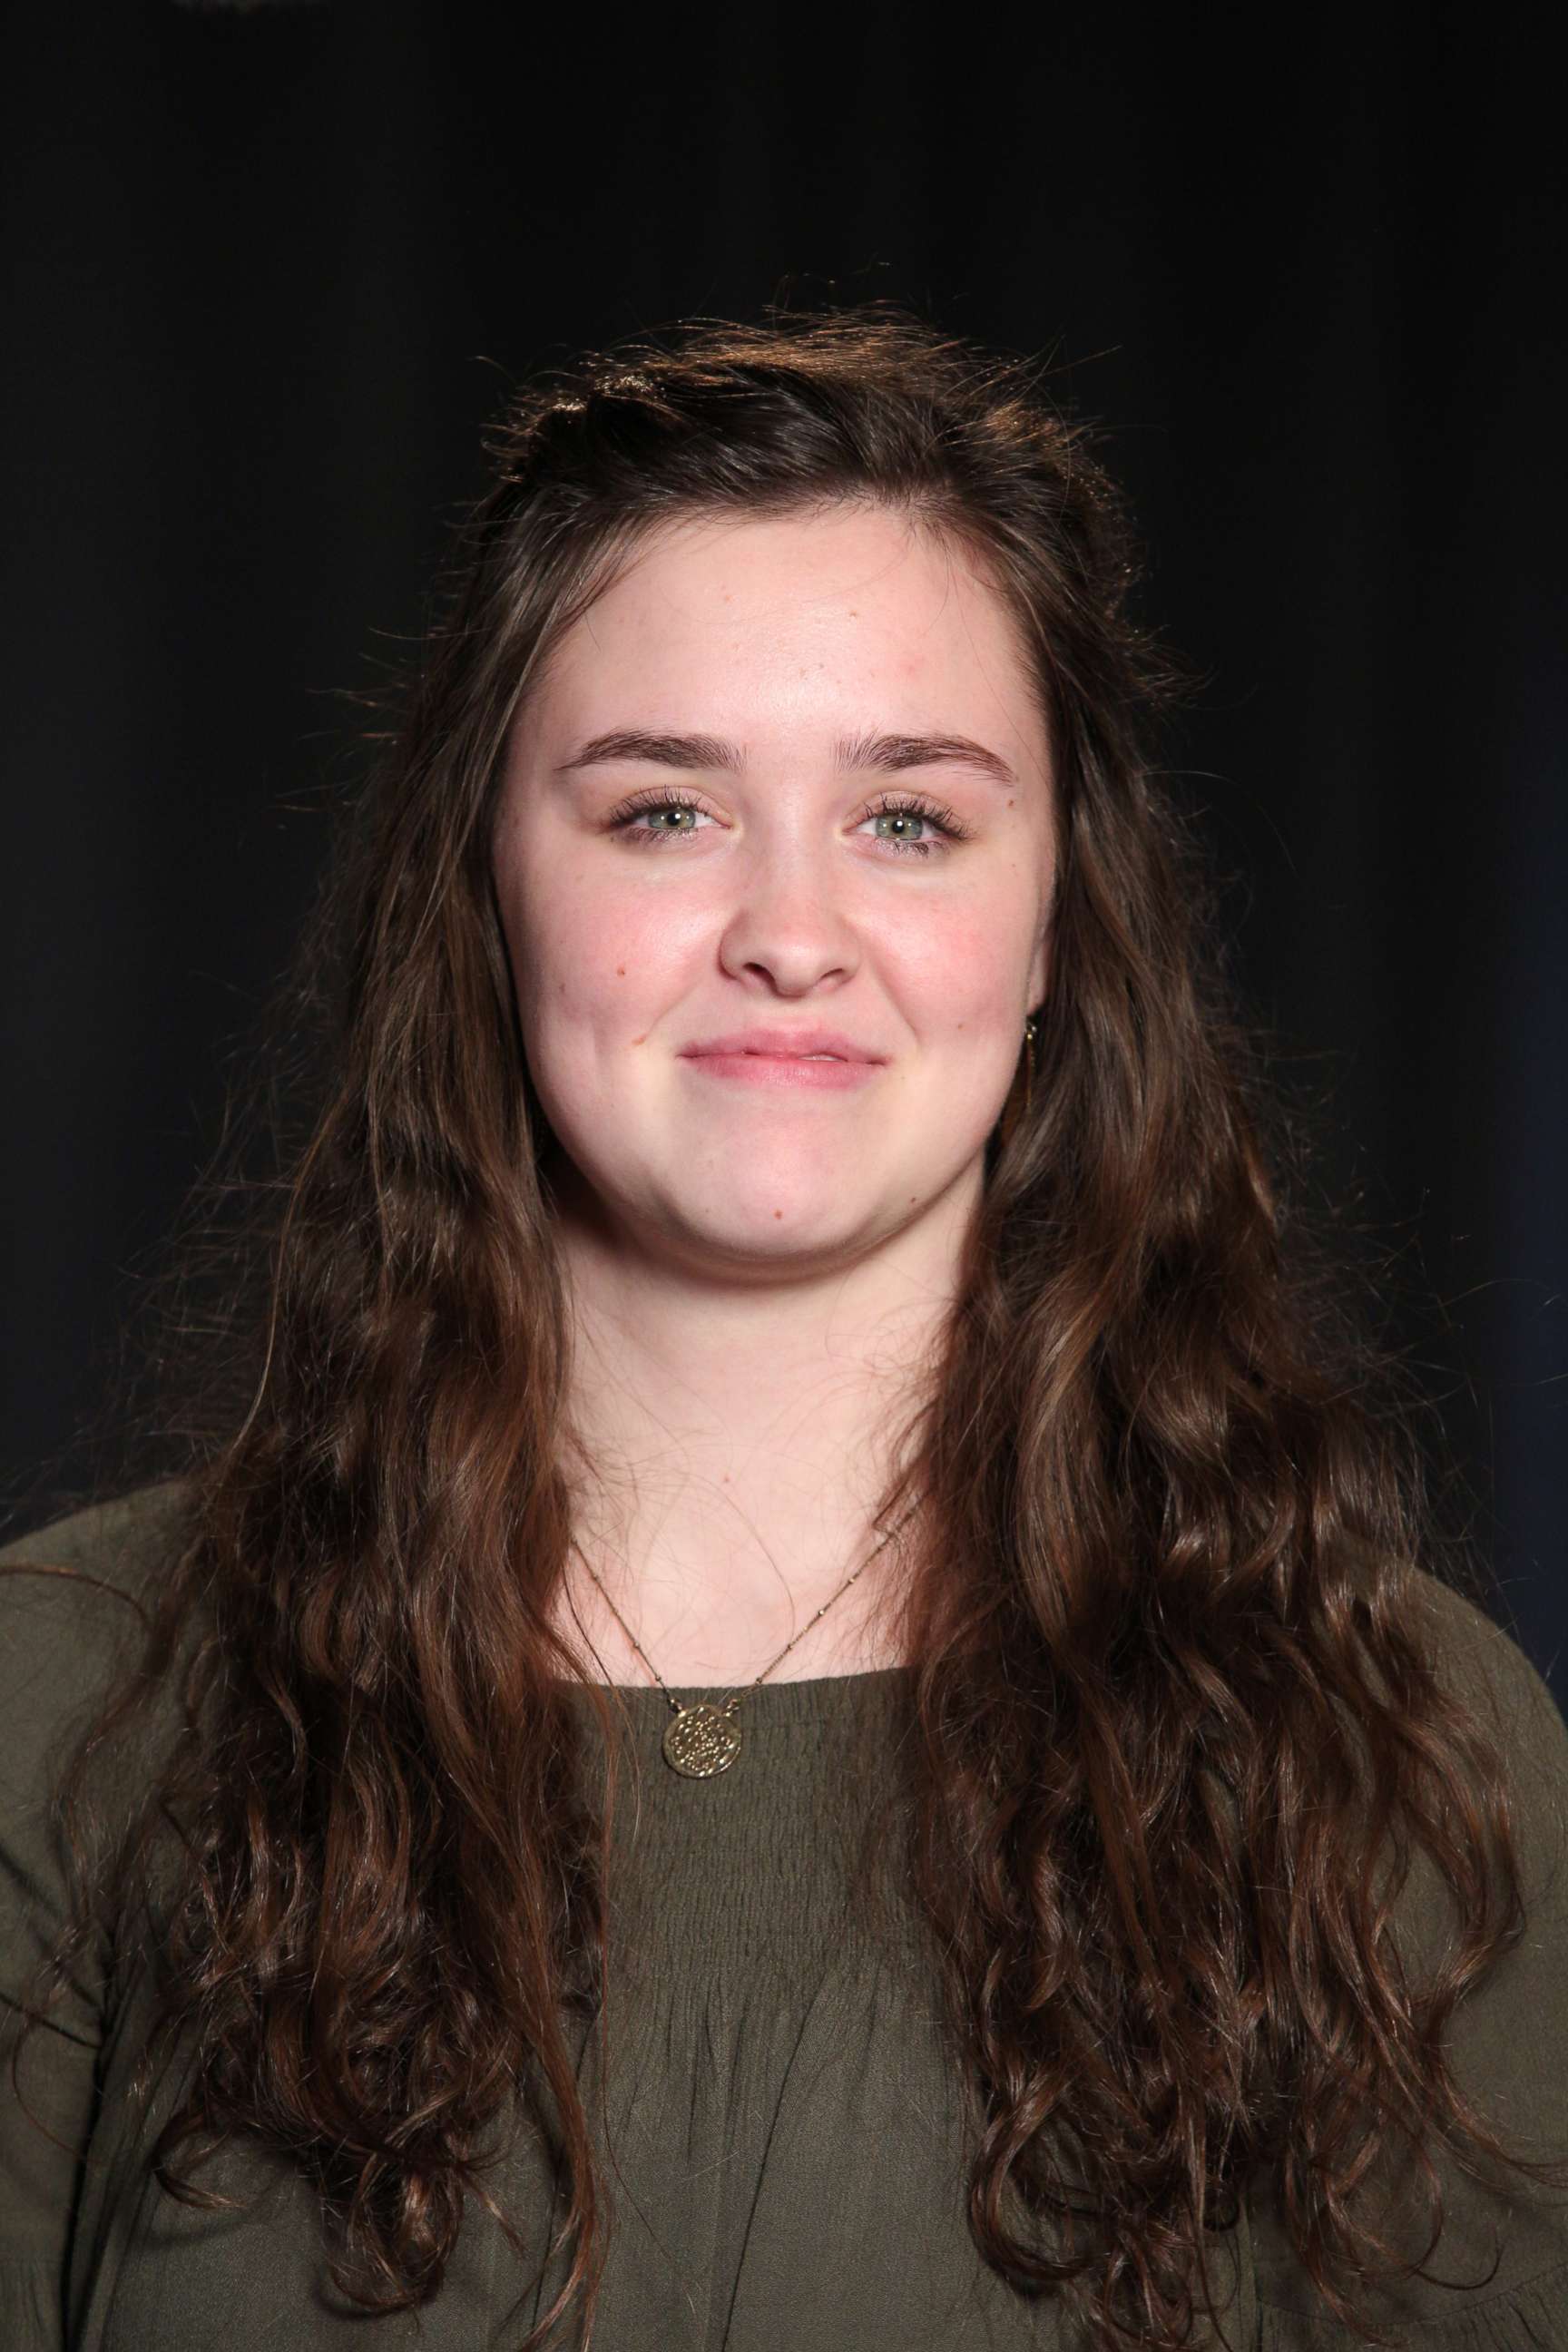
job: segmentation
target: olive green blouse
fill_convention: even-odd
[[[908,1673],[898,1669],[760,1685],[739,1709],[744,1744],[731,1769],[706,1781],[679,1777],[658,1756],[668,1704],[656,1688],[625,1689],[639,1769],[622,1788],[612,1840],[610,2057],[602,2064],[596,2031],[574,2024],[579,2076],[610,2197],[612,2236],[595,2344],[608,2352],[923,2352],[1079,2345],[1055,2302],[1027,2302],[984,2264],[969,2236],[964,2203],[968,2126],[941,2036],[933,1962],[910,1904],[868,1905],[866,1852],[855,1832],[893,1763]],[[16,2000],[60,1917],[62,1878],[47,1800],[62,1748],[135,1625],[124,1603],[68,1578],[0,1576],[0,2346],[4,2352],[288,2352],[417,2344],[436,2352],[516,2346],[563,2285],[567,2252],[543,2260],[558,2196],[534,2130],[519,2130],[490,2187],[532,2240],[524,2261],[473,2202],[439,2294],[417,2314],[370,2320],[340,2306],[327,2277],[311,2195],[281,2160],[232,2142],[195,2179],[245,2199],[239,2211],[204,2211],[174,2200],[147,2174],[144,2151],[177,2086],[161,2080],[145,2116],[126,2096],[148,1997],[144,1954],[115,1921],[23,2055],[21,2088],[55,2137],[28,2120],[9,2076]],[[1520,1649],[1465,1600],[1424,1579],[1433,1640],[1472,1700],[1488,1703],[1519,1770],[1529,1932],[1478,1998],[1460,2005],[1447,2044],[1458,2080],[1494,2125],[1536,2157],[1568,2158],[1568,1736],[1549,1689]],[[1422,2278],[1379,2291],[1370,2311],[1419,2352],[1539,2352],[1568,2346],[1568,2198],[1503,2177],[1495,2188],[1440,2165],[1450,2220]],[[1210,2240],[1219,2334],[1201,2323],[1195,2341],[1272,2352],[1344,2352],[1359,2339],[1334,2324],[1294,2257],[1270,2189]],[[0,1559],[68,1564],[132,1590],[169,1557],[178,1487],[153,1487],[4,1547]],[[1422,1857],[1399,1901],[1402,1949],[1429,1952],[1444,1930]],[[579,2304],[551,2340],[579,2343]]]

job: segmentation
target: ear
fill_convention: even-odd
[[[1053,955],[1054,940],[1048,929],[1042,932],[1037,942],[1029,970],[1026,1002],[1030,1013],[1037,1015],[1048,991]]]

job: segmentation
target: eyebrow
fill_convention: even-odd
[[[975,768],[1004,786],[1016,787],[1018,780],[1013,769],[994,752],[962,734],[882,733],[837,738],[832,747],[836,767],[842,772],[879,771],[889,773],[943,761],[959,761]],[[741,772],[745,762],[739,746],[712,736],[625,729],[595,735],[554,771],[559,774],[613,761],[635,760],[681,770],[722,769]]]

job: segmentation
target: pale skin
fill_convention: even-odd
[[[494,866],[529,1071],[568,1162],[560,1233],[574,1332],[567,1413],[593,1474],[570,1462],[582,1548],[659,1675],[671,1685],[742,1686],[801,1634],[769,1682],[839,1675],[899,1663],[878,1616],[906,1553],[890,1545],[815,1624],[814,1614],[872,1549],[894,1409],[946,1321],[963,1239],[982,1193],[984,1150],[1016,1074],[1026,1019],[1046,998],[1057,837],[1048,745],[1009,613],[970,554],[882,509],[841,508],[808,516],[687,520],[661,531],[567,634],[513,726],[493,835]],[[755,1024],[825,1023],[886,1057],[863,1085],[828,1092],[714,1077],[681,1055],[695,1041]],[[574,1554],[554,1621],[592,1679],[647,1687],[652,1676]],[[675,768],[641,755],[565,767],[597,735],[628,730],[717,739],[734,760]],[[839,746],[880,736],[966,738],[1011,771],[1010,782],[952,752],[897,770],[839,764]],[[889,812],[883,802],[950,812],[967,837],[948,841],[933,816]],[[649,803],[612,825],[628,795]]]

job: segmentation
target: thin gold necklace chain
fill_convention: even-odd
[[[837,1590],[755,1679],[752,1685],[732,1694],[718,1712],[729,1717],[742,1697],[751,1694],[847,1589],[869,1563],[900,1532],[920,1507],[923,1496],[910,1507]],[[685,1712],[647,1657],[574,1538],[572,1543],[614,1614],[667,1698],[677,1717]]]

